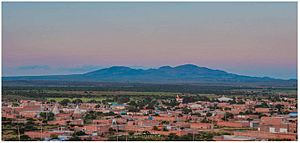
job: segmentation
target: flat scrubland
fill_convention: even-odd
[[[201,86],[195,86],[193,85],[189,86],[185,85],[179,86],[181,85],[172,86],[168,85],[164,86],[159,86],[155,85],[150,87],[137,85],[128,87],[129,86],[121,86],[116,85],[108,87],[43,87],[21,86],[11,87],[3,87],[2,94],[2,100],[32,99],[43,100],[52,100],[61,101],[64,99],[68,99],[72,101],[76,99],[80,99],[84,102],[87,102],[91,100],[100,101],[100,102],[105,99],[110,99],[115,98],[119,96],[128,97],[132,100],[135,100],[147,97],[163,98],[174,97],[178,95],[185,96],[195,96],[199,97],[204,96],[211,99],[224,95],[228,97],[243,97],[248,96],[249,98],[253,96],[259,96],[263,97],[277,95],[282,95],[294,97],[297,97],[297,89],[293,88],[257,88],[237,87]]]

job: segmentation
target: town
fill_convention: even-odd
[[[177,94],[173,96],[142,96],[142,98],[134,97],[138,95],[124,96],[114,96],[114,98],[105,98],[100,101],[92,98],[89,100],[83,100],[80,98],[69,99],[65,98],[43,100],[25,99],[2,101],[2,140],[45,140],[49,141],[58,140],[62,141],[67,140],[76,140],[97,141],[112,140],[116,141],[143,140],[154,140],[158,141],[169,140],[180,140],[201,141],[205,140],[226,141],[254,141],[267,140],[271,141],[280,140],[292,141],[297,140],[297,96],[276,95],[266,96],[239,96],[217,95],[213,96],[207,95],[203,96],[184,94]],[[89,90],[84,93],[90,93]]]

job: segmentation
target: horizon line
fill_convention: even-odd
[[[2,79],[4,77],[28,77],[45,76],[49,76],[66,75],[77,75],[84,74],[100,70],[107,69],[114,67],[126,67],[132,69],[139,70],[143,70],[158,69],[164,67],[168,67],[175,68],[181,66],[185,66],[189,65],[191,66],[195,66],[199,68],[206,68],[212,70],[216,70],[223,71],[230,74],[234,74],[242,76],[256,77],[261,78],[268,78],[284,80],[296,80],[299,78],[282,78],[278,77],[264,76],[255,76],[243,74],[238,73],[230,72],[220,69],[210,68],[206,66],[200,66],[196,64],[190,63],[187,63],[183,64],[179,64],[174,66],[166,65],[162,65],[154,67],[149,67],[139,68],[144,66],[136,66],[116,65],[105,66],[101,68],[101,67],[97,69],[88,71],[87,72],[77,73],[53,74],[48,74],[38,75],[40,74],[34,75],[12,75],[6,76],[2,75]]]

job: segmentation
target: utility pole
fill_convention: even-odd
[[[42,122],[41,125],[41,133],[40,137],[42,140]]]
[[[195,141],[195,132],[193,130],[193,141]]]
[[[119,141],[118,137],[119,135],[118,128],[118,124],[116,122],[117,128],[117,141]]]
[[[41,133],[40,137],[42,140],[43,128],[43,120],[41,123]]]
[[[18,134],[18,138],[20,142],[20,134],[19,125],[19,121],[16,123],[18,124],[17,126]]]

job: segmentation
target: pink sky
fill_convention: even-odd
[[[98,3],[92,4],[84,3],[80,4],[64,3],[49,4],[51,3],[30,3],[26,4],[18,3],[5,3],[3,9],[3,63],[5,75],[14,75],[31,73],[15,71],[18,66],[46,65],[52,68],[63,67],[72,67],[90,65],[105,67],[116,65],[152,67],[167,65],[178,65],[188,63],[192,63],[197,65],[225,70],[231,72],[249,75],[289,78],[295,78],[297,66],[297,30],[296,3],[212,3],[196,3],[185,4],[175,3],[171,4],[165,3],[126,3]],[[53,70],[54,74],[61,72]]]

